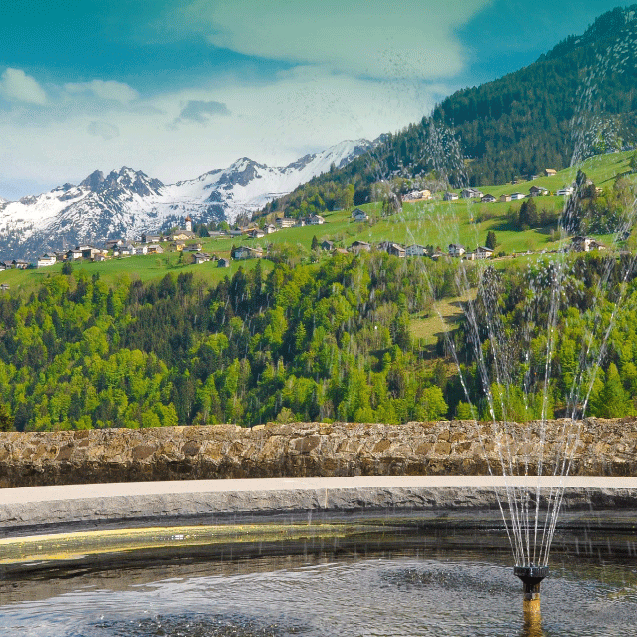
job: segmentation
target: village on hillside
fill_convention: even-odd
[[[232,247],[229,258],[204,252],[201,238],[193,231],[192,220],[189,214],[184,220],[184,226],[162,234],[143,233],[137,242],[127,239],[109,239],[100,247],[89,245],[80,245],[68,250],[47,252],[32,262],[19,259],[0,260],[0,271],[11,269],[41,268],[65,262],[101,262],[111,259],[142,255],[155,256],[170,252],[179,252],[189,257],[185,263],[196,264],[215,261],[218,267],[230,267],[230,261],[268,257],[268,247],[242,245]],[[311,247],[333,254],[383,251],[400,258],[411,257],[427,257],[437,260],[444,257],[472,260],[492,259],[495,255],[494,246],[479,245],[473,249],[457,243],[451,243],[444,249],[439,246],[414,244],[405,245],[389,240],[383,240],[377,243],[355,240],[347,247],[340,247],[334,239],[324,239]],[[402,202],[432,201],[436,199],[451,203],[462,199],[484,204],[515,201],[533,197],[554,196],[571,197],[577,187],[573,184],[551,192],[545,187],[532,185],[527,194],[519,192],[494,196],[475,188],[465,188],[458,192],[450,191],[434,193],[427,189],[410,191],[402,198]],[[213,238],[232,237],[251,239],[261,239],[276,232],[303,226],[322,226],[328,222],[323,216],[315,214],[305,218],[282,217],[276,216],[270,222],[259,225],[253,222],[227,229],[209,231],[208,236]],[[594,238],[585,236],[574,236],[567,249],[579,252],[605,249],[604,245]],[[359,223],[370,221],[367,212],[357,207],[351,212],[350,221]],[[552,169],[545,169],[545,176],[554,176],[557,172]],[[539,177],[533,174],[529,179],[534,180]]]

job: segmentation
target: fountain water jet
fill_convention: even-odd
[[[447,331],[443,331],[448,353],[453,357],[490,474],[525,478],[524,484],[512,480],[501,493],[496,494],[514,557],[514,574],[523,581],[525,614],[539,617],[540,583],[548,574],[549,555],[564,494],[564,483],[542,490],[542,476],[568,477],[580,439],[581,419],[585,418],[618,313],[627,293],[627,285],[637,269],[637,256],[620,251],[620,245],[637,223],[637,206],[634,199],[625,206],[613,229],[610,248],[594,283],[587,290],[577,278],[577,263],[570,258],[566,239],[594,227],[595,222],[580,205],[589,185],[578,170],[574,194],[566,200],[556,228],[563,246],[554,254],[543,256],[534,264],[529,264],[523,278],[525,292],[516,309],[519,321],[513,325],[504,321],[505,294],[500,274],[485,262],[478,262],[469,269],[466,262],[458,259],[456,286],[467,298],[476,272],[480,281],[476,298],[465,301],[464,331],[466,350],[470,350],[477,371],[474,379],[466,372],[458,346]],[[615,47],[592,69],[579,94],[573,124],[574,151],[571,164],[573,171],[594,153],[591,146],[602,137],[614,136],[612,125],[599,114],[600,93],[598,86],[608,72],[623,73],[623,61],[618,61]],[[546,445],[546,433],[552,410],[552,396],[561,325],[568,322],[568,313],[574,294],[589,295],[579,353],[566,395],[564,418],[559,426],[560,447]],[[468,186],[461,153],[452,132],[431,125],[429,132],[433,169],[443,179],[454,174],[455,186]],[[461,224],[442,217],[458,210],[457,204],[442,212],[429,209],[438,216],[436,228],[455,227],[455,233]],[[481,413],[488,418],[490,429],[486,436],[477,424]],[[422,268],[431,296],[435,299],[435,287]],[[479,386],[483,405],[476,404],[474,385]],[[526,427],[513,425],[522,413],[522,420],[532,420]],[[523,464],[519,462],[518,449],[525,448]],[[627,46],[636,47],[633,37],[627,37]],[[471,221],[475,219],[468,203],[467,214]],[[472,224],[477,244],[478,227]],[[611,310],[604,309],[610,299]],[[511,407],[516,401],[523,407]]]

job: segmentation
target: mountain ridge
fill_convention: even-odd
[[[31,195],[14,202],[0,201],[0,254],[5,258],[33,258],[44,251],[60,249],[81,243],[102,243],[108,239],[123,238],[133,239],[143,232],[157,232],[179,224],[185,216],[191,215],[195,221],[206,223],[224,220],[232,222],[239,216],[260,209],[269,201],[288,192],[332,167],[341,167],[376,143],[361,139],[345,141],[318,153],[308,154],[283,167],[270,167],[246,157],[239,158],[227,168],[211,170],[193,179],[166,184],[137,170],[124,166],[105,175],[101,170],[94,170],[77,185],[67,183],[39,195]]]
[[[335,173],[317,177],[279,201],[273,201],[264,211],[286,210],[294,216],[302,203],[320,199],[327,202],[333,190],[353,185],[355,206],[375,199],[375,183],[395,179],[442,179],[454,187],[498,185],[540,173],[546,168],[559,170],[593,155],[637,146],[637,47],[637,4],[624,8],[616,8],[599,16],[582,35],[569,37],[554,46],[530,65],[478,86],[463,88],[442,100],[429,115],[393,134],[387,134],[379,144]]]

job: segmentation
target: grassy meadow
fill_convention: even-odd
[[[371,217],[367,222],[356,222],[351,219],[351,210],[324,213],[326,223],[322,225],[286,228],[260,239],[226,236],[200,239],[202,250],[218,257],[229,257],[232,246],[246,245],[261,246],[266,251],[268,245],[300,247],[309,253],[314,235],[320,241],[330,238],[340,247],[348,247],[355,240],[366,241],[373,244],[386,240],[408,245],[413,243],[438,246],[445,252],[449,243],[459,243],[470,249],[485,244],[487,233],[494,230],[497,241],[496,253],[503,253],[508,256],[516,253],[552,251],[561,246],[551,226],[520,231],[510,223],[509,210],[518,210],[523,201],[484,203],[461,199],[451,202],[435,200],[404,203],[402,212],[389,216],[381,216],[381,203],[371,203],[358,206]],[[239,268],[250,269],[256,265],[253,260],[231,262],[230,268],[217,268],[215,261],[197,265],[186,264],[190,257],[188,253],[168,252],[161,255],[144,255],[111,259],[101,263],[78,262],[73,264],[74,270],[98,275],[106,282],[114,282],[123,276],[140,279],[144,281],[161,277],[168,273],[194,272],[196,278],[213,284],[233,275]],[[580,166],[598,187],[609,186],[617,175],[624,175],[633,182],[637,180],[637,176],[631,173],[629,163],[633,151],[598,156],[590,159]],[[483,185],[480,189],[497,197],[515,192],[527,193],[532,185],[542,186],[553,192],[573,182],[578,168],[569,168],[549,177],[541,177],[532,181],[496,186]],[[0,272],[0,282],[10,285],[11,289],[27,290],[37,287],[44,278],[61,271],[61,264],[45,268],[22,271],[9,270]],[[564,197],[546,196],[535,199],[539,209],[562,210]],[[430,341],[431,334],[420,334],[421,330],[430,331],[430,327],[417,327],[414,332]],[[262,266],[266,272],[273,266],[269,260],[263,260]]]

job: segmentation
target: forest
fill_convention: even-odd
[[[265,276],[260,264],[211,286],[187,273],[146,282],[122,276],[112,287],[82,271],[48,275],[32,293],[5,293],[0,298],[0,429],[36,430],[235,423],[246,426],[270,422],[330,420],[392,423],[460,417],[491,418],[488,395],[501,396],[504,390],[494,381],[486,388],[479,371],[482,363],[492,379],[498,378],[487,339],[495,324],[510,344],[506,354],[511,363],[505,401],[509,413],[521,420],[539,417],[543,380],[539,362],[546,343],[549,306],[540,292],[529,297],[529,276],[546,276],[547,266],[494,268],[490,265],[400,258],[375,252],[335,256],[315,264],[304,263],[292,268],[281,261]],[[637,398],[637,288],[632,261],[602,254],[564,257],[564,300],[555,319],[558,337],[549,379],[549,415],[564,413],[575,378],[592,381],[587,414],[607,417],[633,415]],[[430,349],[411,336],[410,321],[414,314],[433,310],[433,300],[456,296],[459,283],[477,291],[475,327],[465,321]],[[590,330],[611,314],[615,321],[605,348],[599,349],[600,371],[593,379],[591,366],[580,364],[591,359]],[[515,331],[522,325],[531,302],[539,317],[521,336]],[[472,346],[476,329],[485,339],[483,360]]]
[[[396,195],[405,179],[410,185],[428,187],[439,182],[458,188],[488,184],[502,184],[542,173],[547,168],[561,170],[588,157],[621,149],[634,148],[636,144],[637,100],[634,89],[637,78],[637,47],[629,18],[637,9],[635,5],[627,8],[617,8],[600,16],[582,36],[568,38],[530,65],[491,82],[457,91],[437,105],[430,115],[398,132],[384,135],[378,145],[340,170],[332,170],[297,188],[293,193],[268,204],[264,213],[283,211],[291,217],[348,207],[345,202],[351,199],[354,205],[387,198],[379,184],[391,184]]]

